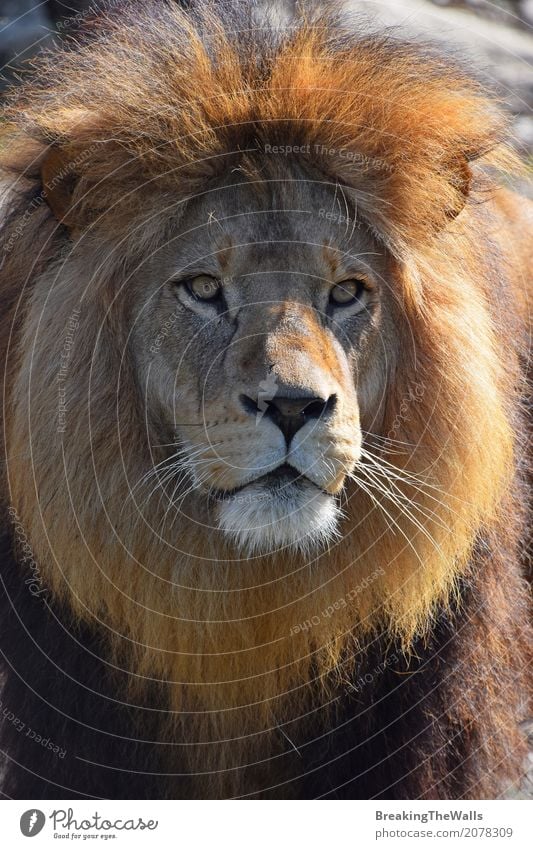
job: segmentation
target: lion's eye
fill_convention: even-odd
[[[330,302],[337,306],[346,306],[352,304],[360,299],[365,290],[365,286],[363,280],[351,279],[335,285],[330,292]]]
[[[207,301],[211,301],[215,300],[221,295],[222,287],[221,282],[215,278],[205,275],[200,275],[189,280],[185,281],[185,285],[191,295],[198,300]]]

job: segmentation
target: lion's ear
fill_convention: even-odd
[[[452,219],[458,216],[465,206],[471,190],[473,176],[468,158],[460,154],[449,170],[451,175],[450,181],[454,190],[453,199],[445,209],[447,218]]]
[[[87,176],[94,151],[94,137],[101,122],[101,117],[97,111],[78,107],[64,107],[48,116],[48,124],[46,128],[57,140],[50,145],[43,154],[40,166],[40,177],[44,197],[57,220],[70,228],[74,225],[74,212],[77,220],[79,214],[74,196],[81,178]]]
[[[77,176],[74,169],[72,161],[64,149],[51,147],[47,153],[41,165],[41,180],[44,197],[57,220],[69,228],[73,227],[72,205],[73,195],[77,180]]]

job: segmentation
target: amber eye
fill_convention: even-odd
[[[212,301],[217,299],[221,294],[222,289],[221,282],[215,278],[205,275],[200,275],[185,282],[185,285],[192,296],[198,300],[207,301]]]
[[[352,279],[335,285],[330,292],[330,302],[335,305],[340,306],[348,306],[360,299],[365,290],[365,286],[362,280]]]

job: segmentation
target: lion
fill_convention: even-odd
[[[532,204],[502,185],[517,166],[505,117],[481,83],[434,47],[360,29],[336,11],[303,14],[288,28],[254,20],[246,9],[201,2],[186,10],[172,4],[132,3],[97,20],[75,49],[64,47],[47,58],[13,96],[2,131],[1,164],[6,180],[1,278],[4,414],[2,605],[4,795],[15,798],[491,798],[503,796],[522,775],[525,744],[519,725],[527,712],[529,641],[524,552],[527,541],[526,383]]]

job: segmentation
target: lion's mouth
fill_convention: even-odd
[[[320,492],[325,492],[304,474],[288,463],[284,463],[265,474],[244,483],[231,489],[219,489],[211,492],[210,498],[217,501],[229,500],[253,485],[259,485],[267,492],[284,497],[290,497],[294,495],[295,490],[306,488],[310,485]]]
[[[222,491],[217,498],[216,511],[218,526],[246,556],[271,553],[288,546],[304,554],[324,549],[337,535],[337,529],[341,514],[335,497],[322,489],[305,475],[289,464],[284,463],[267,473],[231,490]]]

